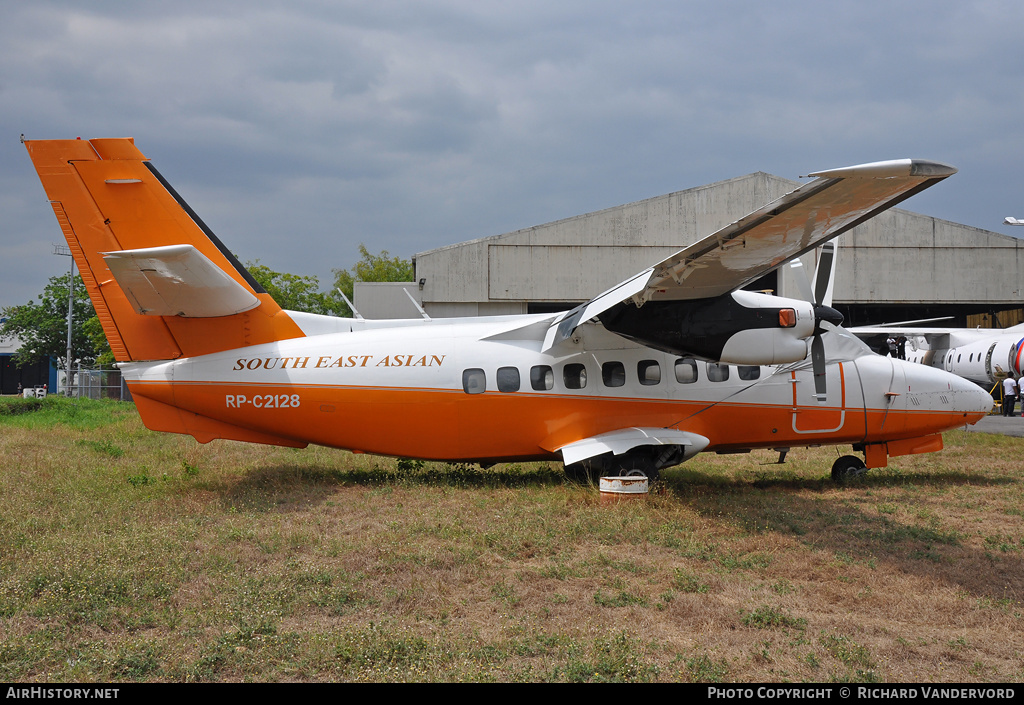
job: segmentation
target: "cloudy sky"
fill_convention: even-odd
[[[61,234],[19,138],[130,137],[242,261],[258,260],[276,270],[317,276],[329,287],[332,268],[348,268],[358,259],[358,244],[406,257],[420,251],[547,222],[757,171],[795,178],[810,171],[881,159],[916,157],[952,163],[961,173],[905,204],[911,210],[1007,234],[1003,216],[1024,216],[1024,5],[1016,0],[804,2],[545,0],[345,0],[118,2],[0,1],[0,306],[28,302],[68,261],[51,253]]]

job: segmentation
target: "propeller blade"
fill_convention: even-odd
[[[831,306],[832,302],[834,276],[837,256],[837,242],[829,241],[821,246],[818,262],[814,278],[814,305],[820,305]]]
[[[798,257],[790,262],[790,267],[793,274],[793,277],[803,299],[813,304],[815,303],[814,295],[805,269],[802,262]]]
[[[812,367],[813,371],[815,390],[815,398],[820,403],[825,402],[827,397],[826,386],[826,363],[824,349],[824,344],[820,334],[815,334],[811,346]]]
[[[811,356],[816,400],[820,403],[827,401],[826,376],[826,359],[822,334],[833,327],[841,325],[843,321],[843,315],[831,307],[836,258],[837,245],[833,240],[821,246],[814,278],[814,286],[813,291],[802,262],[797,258],[790,263],[794,278],[803,298],[814,305],[815,328],[811,346]]]

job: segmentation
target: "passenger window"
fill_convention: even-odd
[[[654,360],[643,360],[638,363],[637,368],[638,379],[642,385],[656,385],[660,383],[661,379],[660,364]]]
[[[586,369],[583,364],[574,363],[566,365],[563,371],[563,377],[566,388],[571,389],[581,389],[586,386],[587,378]]]
[[[751,381],[759,379],[760,373],[760,366],[747,366],[739,365],[737,368],[739,379],[747,381]]]
[[[530,376],[532,389],[538,391],[544,391],[553,389],[553,372],[551,366],[542,365],[531,367]]]
[[[698,378],[697,365],[696,360],[689,358],[681,358],[676,361],[674,366],[675,370],[675,377],[677,382],[683,384],[688,384],[696,382]]]
[[[484,371],[478,368],[472,368],[464,371],[463,376],[463,383],[464,391],[468,394],[482,394],[486,389],[486,379]]]
[[[514,367],[500,367],[497,372],[497,383],[499,392],[517,392],[520,388],[520,376],[518,368]]]
[[[713,382],[721,382],[729,380],[729,365],[725,364],[708,362],[707,365],[707,371],[708,379]]]
[[[624,365],[620,362],[607,362],[602,365],[602,376],[603,384],[607,387],[619,387],[625,385],[625,372]]]

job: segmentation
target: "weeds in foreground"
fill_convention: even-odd
[[[191,439],[145,431],[128,404],[67,404],[60,399],[8,413],[0,402],[0,450],[8,460],[0,485],[5,502],[0,528],[0,681],[224,681],[251,680],[644,682],[649,681],[1021,681],[1018,635],[1024,623],[1024,486],[1016,466],[1024,441],[948,433],[943,453],[894,459],[893,467],[841,488],[826,479],[835,449],[794,451],[783,471],[765,470],[758,457],[700,457],[666,474],[644,502],[603,506],[594,488],[567,481],[556,464],[514,464],[490,468],[374,458],[321,448],[300,451],[225,442],[197,445]]]

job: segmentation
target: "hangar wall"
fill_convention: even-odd
[[[0,339],[0,395],[12,395],[18,392],[19,384],[24,388],[48,385],[50,390],[57,390],[57,370],[55,358],[46,358],[26,367],[19,367],[14,364],[14,355],[22,344],[17,338]]]
[[[520,313],[584,301],[797,187],[799,183],[762,172],[756,173],[504,234],[478,239],[417,254],[414,259],[422,306],[434,317]],[[891,209],[841,236],[834,301],[852,306],[909,309],[916,306],[945,307],[962,314],[1022,307],[1024,299],[1017,277],[1024,253],[1020,239],[899,209]],[[785,296],[800,296],[786,268],[766,286]],[[804,262],[813,269],[813,253]]]

